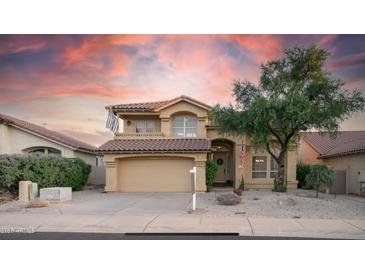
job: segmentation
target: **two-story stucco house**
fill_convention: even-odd
[[[135,192],[183,192],[191,191],[191,175],[189,171],[194,165],[197,170],[197,191],[206,191],[205,169],[206,161],[210,159],[216,161],[219,167],[215,185],[220,186],[239,186],[242,177],[245,181],[245,187],[259,189],[265,188],[271,189],[273,185],[273,179],[277,172],[277,165],[266,151],[262,151],[251,148],[249,137],[239,138],[220,135],[216,127],[212,126],[208,118],[211,106],[186,96],[181,96],[171,100],[152,102],[114,105],[106,107],[111,110],[123,121],[120,132],[116,133],[114,139],[107,142],[100,147],[99,151],[103,153],[104,162],[106,167],[106,191]],[[286,174],[289,188],[296,188],[295,172],[296,154],[295,148],[291,148],[287,155],[288,168]]]

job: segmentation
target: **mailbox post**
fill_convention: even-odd
[[[196,210],[196,168],[194,165],[193,169],[190,170],[191,175],[192,187],[192,210]]]

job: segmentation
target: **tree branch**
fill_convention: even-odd
[[[274,135],[282,146],[284,145],[284,144],[279,135],[273,130],[269,124],[268,123],[268,127],[269,131],[273,134],[271,135]]]
[[[272,151],[270,147],[270,144],[268,143],[266,143],[266,148],[270,155],[274,158],[276,162],[279,162],[279,157],[276,156]]]

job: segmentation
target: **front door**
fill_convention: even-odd
[[[224,184],[227,180],[227,157],[228,153],[226,152],[214,152],[213,155],[213,159],[218,165],[218,170],[217,175],[215,181],[218,182],[224,182]]]

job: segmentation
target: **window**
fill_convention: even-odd
[[[272,156],[271,158],[271,163],[270,174],[270,178],[275,178],[277,176],[278,172],[278,165],[274,158]]]
[[[27,150],[28,153],[31,154],[37,154],[54,155],[61,155],[61,151],[57,149],[53,148],[43,147],[35,147],[37,148],[32,148]]]
[[[255,156],[253,157],[252,158],[252,178],[266,178],[267,172],[267,157],[265,156]]]
[[[145,121],[136,121],[136,132],[138,133],[142,133],[146,132],[151,133],[155,132],[155,122],[152,120],[149,120]]]
[[[146,132],[153,133],[151,132],[155,132],[155,125],[154,121],[150,120],[149,120],[147,121],[146,122]]]
[[[196,137],[197,135],[197,118],[193,116],[176,116],[173,118],[172,125],[172,132],[174,137]]]
[[[136,121],[136,131],[137,133],[141,133],[145,132],[145,129],[143,121]]]

